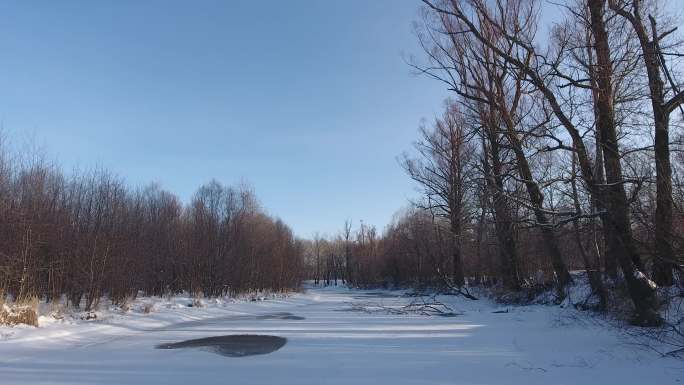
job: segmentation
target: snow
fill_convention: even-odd
[[[656,290],[657,288],[657,284],[653,281],[648,278],[644,273],[637,269],[637,270],[634,271],[634,277],[638,280],[640,280],[645,281],[652,290]]]
[[[76,315],[59,321],[49,316],[40,317],[41,327],[0,327],[0,384],[253,384],[417,384],[421,385],[442,384],[675,384],[684,379],[684,362],[674,358],[664,358],[635,344],[623,334],[571,308],[540,305],[505,307],[484,299],[472,301],[458,297],[438,297],[456,313],[452,318],[394,311],[416,299],[401,296],[399,291],[357,291],[340,287],[310,288],[305,292],[279,298],[272,297],[259,301],[205,300],[203,308],[187,307],[193,300],[184,296],[168,299],[140,298],[127,314],[106,305],[96,320],[84,321]],[[262,334],[286,337],[289,341],[281,349],[269,354],[232,358],[197,349],[155,350],[157,344],[229,334]],[[142,310],[145,304],[153,304],[153,311],[147,315]]]

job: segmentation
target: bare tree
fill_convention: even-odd
[[[463,223],[468,214],[466,204],[470,180],[469,164],[472,160],[473,149],[466,136],[465,122],[462,114],[454,103],[447,102],[446,109],[442,117],[436,120],[432,129],[421,127],[420,131],[421,139],[414,144],[420,158],[414,158],[404,155],[402,165],[411,178],[420,185],[424,193],[424,208],[435,212],[440,216],[448,219],[451,236],[452,270],[452,279],[456,286],[462,287],[465,283],[461,252],[461,243]]]
[[[576,154],[583,179],[592,196],[598,196],[598,186],[595,182],[590,158],[581,134],[559,101],[558,97],[547,78],[554,76],[573,81],[572,77],[562,76],[558,70],[557,59],[538,52],[533,41],[533,30],[525,27],[536,24],[534,0],[498,0],[495,7],[490,7],[485,0],[461,0],[443,1],[438,4],[425,0],[427,6],[442,17],[456,20],[464,26],[451,34],[470,34],[492,51],[496,58],[518,70],[523,80],[534,87],[550,107],[559,123],[565,128],[573,143],[572,150]],[[643,325],[652,325],[661,322],[656,310],[654,290],[646,276],[641,272],[643,266],[631,232],[628,201],[624,187],[618,142],[611,99],[610,78],[612,71],[609,61],[609,50],[600,43],[605,40],[595,33],[604,27],[593,16],[595,47],[598,66],[596,81],[599,87],[597,106],[599,110],[598,129],[601,133],[608,194],[606,226],[611,226],[617,242],[611,247],[616,253],[636,310],[634,322]],[[503,48],[488,35],[491,31],[509,43]],[[557,54],[555,58],[563,58]]]
[[[655,218],[655,235],[656,257],[654,264],[654,278],[657,284],[670,286],[673,282],[673,269],[676,263],[673,247],[673,226],[672,171],[670,156],[670,145],[669,126],[670,114],[684,102],[684,93],[675,82],[665,62],[664,53],[661,48],[663,41],[674,33],[677,28],[672,28],[660,31],[655,14],[648,14],[650,29],[646,26],[643,15],[644,7],[642,0],[609,0],[609,6],[613,11],[629,22],[637,36],[641,49],[644,64],[647,75],[655,130],[654,138],[655,142],[656,181],[657,191]],[[602,12],[606,5],[605,1],[591,1],[596,12]],[[670,88],[666,87],[663,76],[669,81]],[[670,91],[673,95],[669,96]]]

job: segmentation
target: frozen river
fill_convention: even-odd
[[[433,316],[397,311],[415,299],[399,296],[399,292],[357,291],[340,288],[310,288],[305,292],[281,299],[252,302],[208,302],[204,308],[188,308],[181,299],[158,300],[151,314],[133,311],[126,314],[103,311],[98,321],[48,322],[40,328],[0,328],[0,384],[292,384],[300,385],[341,384],[481,384],[675,384],[684,378],[684,366],[680,360],[662,358],[634,345],[611,329],[575,315],[574,311],[542,306],[503,308],[486,300],[473,301],[451,297],[442,297],[456,314],[449,316]],[[274,336],[278,338],[228,337],[234,335]],[[205,345],[228,343],[220,348]]]

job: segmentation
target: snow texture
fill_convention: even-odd
[[[664,358],[635,344],[621,333],[571,308],[539,305],[504,307],[484,299],[472,301],[459,297],[437,297],[453,311],[447,316],[409,311],[404,306],[417,300],[398,291],[359,291],[342,288],[310,288],[305,292],[287,297],[253,301],[205,300],[203,307],[188,307],[193,299],[185,297],[166,299],[140,298],[126,314],[111,306],[99,312],[96,319],[88,321],[66,316],[62,321],[46,315],[40,318],[41,327],[0,327],[0,384],[280,384],[284,385],[357,384],[427,385],[438,384],[675,384],[684,379],[684,362],[675,358]],[[287,338],[287,343],[274,353],[234,358],[199,349],[154,349],[159,345],[194,339],[235,334],[272,335]]]

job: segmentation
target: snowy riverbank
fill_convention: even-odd
[[[684,363],[677,359],[661,357],[634,344],[616,330],[592,321],[570,309],[548,306],[502,307],[487,300],[471,301],[457,297],[439,297],[456,313],[446,317],[392,311],[416,299],[398,296],[399,292],[360,291],[338,288],[310,288],[304,293],[261,301],[239,301],[207,300],[204,308],[187,307],[188,298],[156,299],[151,313],[147,314],[139,308],[152,299],[139,299],[129,312],[101,311],[97,320],[41,321],[41,328],[23,327],[0,327],[0,384],[203,384],[415,384],[419,385],[436,384],[674,384],[684,380]],[[286,344],[273,353],[239,358],[227,357],[200,349],[155,349],[156,345],[192,339],[233,334],[261,334],[287,338]]]

